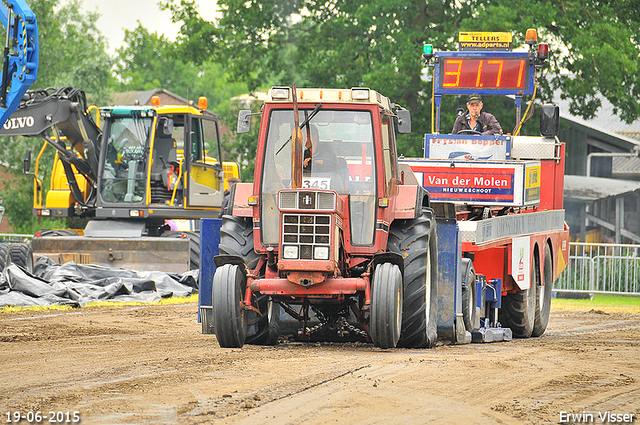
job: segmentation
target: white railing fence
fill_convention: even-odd
[[[567,267],[555,283],[554,290],[561,292],[614,293],[618,294],[631,294],[640,295],[640,245],[592,243],[571,243],[569,248],[569,259]]]

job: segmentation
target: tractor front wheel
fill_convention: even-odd
[[[247,325],[245,311],[243,307],[243,302],[246,285],[246,278],[243,270],[237,265],[227,264],[217,268],[213,280],[213,299],[214,327],[219,346],[225,348],[240,348],[244,345],[246,337]]]
[[[372,286],[372,298],[370,328],[371,337],[374,345],[381,348],[395,348],[398,342],[400,336],[402,321],[402,305],[403,301],[402,290],[402,275],[398,266],[390,263],[382,263],[375,268]]]

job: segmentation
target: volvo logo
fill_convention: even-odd
[[[21,129],[27,127],[33,127],[35,122],[33,116],[27,116],[25,117],[10,118],[6,121],[3,126],[4,130],[10,130]]]
[[[308,194],[303,197],[303,203],[305,206],[309,206],[312,205],[312,197]]]

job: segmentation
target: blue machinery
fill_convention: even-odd
[[[22,98],[26,91],[37,78],[38,62],[38,34],[36,17],[24,0],[7,0],[0,3],[0,20],[6,28],[6,36],[3,54],[3,65],[0,90],[0,125],[4,125],[12,113],[17,109]]]

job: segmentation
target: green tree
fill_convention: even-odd
[[[28,2],[38,21],[39,43],[40,49],[38,77],[32,88],[40,88],[70,86],[84,90],[91,103],[102,104],[107,102],[113,89],[113,78],[110,71],[113,63],[107,52],[107,42],[96,26],[99,15],[93,12],[85,13],[81,11],[82,0],[35,0]]]
[[[208,97],[209,109],[217,114],[228,131],[222,132],[224,158],[240,162],[243,179],[252,179],[254,162],[244,160],[250,156],[251,139],[246,136],[239,137],[235,133],[236,111],[232,111],[229,99],[248,91],[247,84],[231,80],[228,71],[211,57],[196,61],[184,61],[180,47],[163,36],[149,31],[140,24],[134,31],[125,31],[125,46],[119,49],[116,64],[114,69],[120,90],[150,90],[156,88],[163,88],[173,92],[187,99],[194,100],[201,96]]]
[[[537,28],[539,40],[549,42],[551,51],[549,74],[550,87],[545,80],[541,82],[543,98],[550,99],[552,90],[559,90],[563,98],[570,99],[570,113],[589,119],[594,117],[601,105],[600,97],[608,99],[615,108],[614,112],[629,123],[640,117],[640,18],[637,12],[640,8],[640,1],[615,0],[551,3],[547,1],[501,1],[487,2],[478,19],[467,18],[461,24],[460,30],[476,30],[515,31],[516,41],[523,42],[526,28]]]
[[[420,55],[424,43],[433,44],[437,50],[456,50],[457,35],[460,30],[512,31],[516,45],[523,43],[526,28],[537,28],[540,40],[549,42],[554,52],[547,71],[550,80],[540,78],[538,94],[542,100],[550,98],[552,89],[560,89],[563,95],[572,99],[572,112],[588,118],[597,112],[600,94],[611,101],[623,119],[630,121],[640,116],[638,34],[638,1],[609,0],[594,2],[566,2],[493,0],[489,1],[473,0],[469,2],[400,0],[351,2],[343,0],[320,2],[313,0],[270,1],[266,0],[219,0],[222,16],[218,22],[208,22],[199,15],[194,0],[167,1],[162,6],[172,11],[174,21],[182,23],[179,47],[183,56],[197,62],[212,56],[227,67],[232,78],[247,82],[250,89],[261,88],[274,84],[338,87],[367,86],[380,91],[412,112],[413,135],[399,137],[399,151],[407,156],[421,155],[421,135],[431,131],[431,84]],[[442,104],[441,131],[446,132],[453,123],[456,107],[464,107],[464,98],[445,97]],[[497,113],[506,131],[511,131],[515,123],[515,111],[507,114]],[[491,99],[484,103],[493,112],[503,106],[504,100]]]

